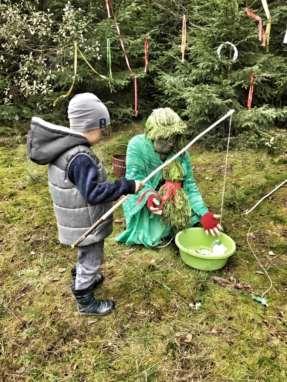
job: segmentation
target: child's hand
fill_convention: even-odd
[[[144,183],[141,181],[135,181],[135,193],[136,193],[142,189],[144,187]]]

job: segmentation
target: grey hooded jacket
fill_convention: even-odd
[[[98,179],[99,183],[106,181],[106,174],[102,164],[89,148],[89,143],[82,135],[67,128],[49,123],[37,117],[33,117],[30,130],[27,137],[27,147],[29,156],[31,160],[39,164],[48,164],[48,181],[50,193],[53,201],[54,209],[57,222],[59,240],[62,244],[71,245],[97,220],[113,205],[110,203],[103,203],[96,205],[91,205],[87,203],[73,183],[68,179],[68,166],[72,159],[79,153],[84,153],[92,159],[97,167]],[[86,246],[101,241],[112,232],[112,216],[98,226],[79,246]]]

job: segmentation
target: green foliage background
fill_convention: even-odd
[[[275,125],[284,128],[287,117],[287,79],[286,75],[287,67],[286,51],[287,47],[283,42],[287,21],[287,6],[284,0],[268,1],[272,19],[272,27],[269,51],[259,45],[257,25],[244,14],[246,0],[185,0],[179,1],[171,0],[145,1],[133,0],[113,0],[114,12],[120,25],[132,68],[140,76],[140,117],[145,117],[151,109],[160,106],[170,106],[191,124],[191,131],[198,131],[232,107],[236,109],[235,132],[243,132],[250,129],[267,129]],[[43,96],[24,96],[17,91],[12,101],[0,106],[0,117],[2,121],[13,123],[15,119],[29,118],[33,114],[39,114],[58,121],[64,118],[68,98],[53,108],[53,101],[61,94],[66,93],[72,83],[73,71],[73,51],[72,42],[76,39],[85,51],[86,57],[99,72],[107,75],[106,48],[106,38],[111,38],[113,79],[111,84],[95,75],[80,58],[76,84],[72,93],[80,91],[93,91],[109,106],[114,121],[121,122],[131,121],[133,104],[132,83],[119,43],[117,34],[112,19],[108,19],[104,1],[86,1],[70,1],[71,7],[76,10],[82,8],[75,17],[73,33],[65,37],[62,47],[60,38],[56,42],[51,38],[37,40],[27,32],[24,43],[14,50],[14,56],[10,57],[11,62],[7,62],[5,71],[1,67],[0,86],[1,99],[4,99],[4,90],[19,69],[15,55],[28,55],[32,48],[42,51],[54,75],[52,90]],[[63,9],[67,3],[59,0],[28,2],[3,1],[1,7],[15,4],[24,13],[43,12],[52,14],[53,23],[53,33],[57,34],[57,30],[63,21]],[[180,51],[181,35],[181,18],[184,13],[188,16],[188,45],[186,61],[182,64]],[[218,46],[225,41],[229,41],[236,45],[239,51],[239,60],[232,64],[228,57],[233,53],[227,49],[223,52],[225,59],[219,60],[216,53]],[[255,72],[256,78],[253,111],[247,111],[245,104],[248,92],[250,72]],[[150,40],[150,63],[148,75],[143,73],[144,39],[146,35]],[[246,2],[266,22],[266,17],[260,0]],[[94,49],[86,49],[95,45],[95,41],[99,43],[101,59],[96,59]],[[77,26],[85,19],[84,32],[77,35]],[[0,34],[1,42],[9,40],[9,36]],[[63,70],[54,74],[56,64],[60,65]]]

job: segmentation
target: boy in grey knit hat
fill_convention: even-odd
[[[93,93],[81,93],[73,97],[69,103],[68,114],[71,129],[54,125],[36,117],[32,118],[31,128],[28,135],[28,151],[30,159],[39,164],[48,164],[48,180],[50,193],[52,198],[57,222],[59,240],[62,244],[71,245],[99,219],[105,212],[111,208],[113,202],[123,195],[136,193],[142,186],[141,182],[123,178],[112,183],[106,181],[106,172],[101,162],[89,147],[98,143],[110,123],[109,113],[105,105]],[[100,270],[104,252],[104,240],[112,231],[112,216],[100,224],[78,247],[78,257],[76,265],[72,271],[73,280],[72,291],[75,296],[80,314],[99,315],[106,315],[114,309],[115,303],[110,300],[96,300],[92,291],[104,281],[104,277]]]

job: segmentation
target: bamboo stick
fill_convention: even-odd
[[[253,207],[248,210],[247,209],[244,213],[244,215],[248,215],[250,213],[264,200],[276,191],[286,183],[287,183],[287,179],[286,179],[278,185],[271,191],[260,199]]]
[[[177,153],[166,161],[161,165],[154,170],[142,181],[143,185],[145,184],[154,176],[160,171],[184,153],[196,142],[206,134],[222,122],[233,114],[235,110],[231,108],[226,114],[211,125],[199,134],[184,147]],[[126,195],[114,204],[114,206],[109,210],[86,231],[76,242],[72,244],[72,248],[76,247],[79,244],[102,222],[108,218],[115,210],[123,204],[127,199],[130,195]]]

